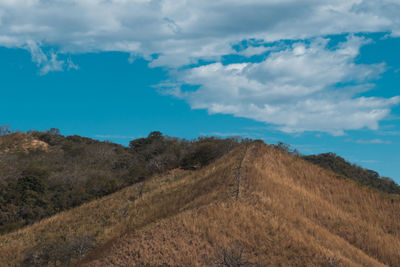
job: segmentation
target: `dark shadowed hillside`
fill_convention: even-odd
[[[0,233],[5,233],[22,227],[52,215],[117,191],[127,186],[145,180],[155,174],[159,174],[175,168],[194,169],[204,166],[236,147],[241,141],[237,139],[220,139],[212,137],[199,138],[195,140],[186,140],[164,136],[159,132],[151,132],[148,137],[132,140],[129,147],[107,142],[103,142],[80,136],[62,136],[56,128],[45,132],[31,131],[27,134],[6,132],[0,139]]]
[[[353,180],[357,182],[388,193],[395,194],[400,194],[400,186],[395,183],[392,179],[386,177],[382,177],[376,172],[372,170],[366,169],[356,165],[348,162],[339,156],[338,156],[333,153],[324,153],[324,154],[305,156],[302,157],[308,161],[321,167]]]
[[[351,182],[334,173],[261,142],[253,142],[237,148],[206,166],[193,170],[174,170],[162,175],[154,175],[150,178],[112,194],[41,221],[18,231],[0,236],[0,261],[9,266],[66,266],[70,264],[81,266],[399,266],[400,262],[400,204],[398,196],[378,192]]]

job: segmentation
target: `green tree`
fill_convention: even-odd
[[[48,175],[47,171],[38,168],[32,167],[26,169],[22,172],[22,176],[18,179],[18,188],[21,192],[28,191],[33,191],[38,193],[41,194],[45,193],[45,192],[47,188],[47,181]]]

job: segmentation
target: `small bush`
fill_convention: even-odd
[[[23,266],[46,266],[50,265],[55,266],[66,266],[70,264],[72,260],[81,258],[89,252],[95,245],[95,241],[93,236],[89,235],[85,235],[81,236],[78,236],[67,241],[61,240],[52,241],[44,242],[25,252],[26,256],[23,262]]]

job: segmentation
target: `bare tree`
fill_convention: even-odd
[[[325,256],[325,258],[329,266],[335,267],[340,265],[341,261],[340,259],[334,256]]]
[[[218,252],[215,258],[215,259],[214,263],[219,266],[234,267],[239,267],[254,266],[254,264],[246,260],[244,256],[244,249],[240,248],[235,248],[229,249],[223,248],[218,251]]]
[[[56,135],[60,135],[60,130],[56,128],[52,128],[46,131],[46,132],[50,134]]]
[[[30,249],[25,252],[26,256],[23,262],[22,266],[46,266],[50,265],[57,266],[68,266],[73,259],[78,259],[82,257],[92,249],[95,247],[95,241],[93,235],[84,235],[80,236],[77,236],[67,241],[60,240],[56,240],[44,242]]]
[[[12,133],[12,131],[9,125],[0,125],[0,136],[6,135]]]
[[[94,247],[94,237],[90,235],[84,235],[82,236],[78,236],[71,240],[69,244],[71,248],[72,254],[73,252],[74,257],[78,258],[82,257]]]

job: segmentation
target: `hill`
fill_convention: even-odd
[[[0,154],[13,153],[28,153],[34,151],[48,151],[49,147],[48,144],[33,137],[29,135],[18,132],[13,133],[3,136],[1,136],[0,141]]]
[[[23,263],[28,266],[62,265],[97,266],[240,266],[286,266],[399,266],[400,232],[400,204],[398,196],[382,193],[348,181],[341,176],[270,146],[257,142],[240,146],[209,165],[197,170],[175,170],[166,175],[158,175],[105,197],[46,219],[20,230],[0,236],[0,262],[7,262],[9,267]]]
[[[147,137],[132,140],[129,147],[79,136],[62,136],[56,128],[45,132],[31,131],[27,134],[23,133],[10,133],[0,137],[0,234],[12,231],[33,223],[62,211],[64,211],[103,196],[110,194],[128,186],[147,179],[153,175],[163,173],[174,168],[195,169],[208,164],[239,145],[240,139],[220,139],[212,137],[204,137],[193,140],[186,140],[164,136],[159,132],[152,132]]]
[[[396,184],[393,180],[387,177],[382,177],[375,171],[363,168],[354,164],[351,164],[341,157],[333,153],[322,153],[324,154],[315,155],[303,156],[304,159],[331,171],[355,181],[361,184],[386,192],[392,194],[400,194],[400,186]]]

